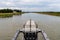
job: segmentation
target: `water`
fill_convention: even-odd
[[[39,28],[45,31],[48,36],[50,40],[60,40],[60,17],[52,16],[40,14],[34,13],[26,13],[18,16],[14,16],[9,18],[0,18],[0,40],[11,40],[15,33],[17,29],[19,29],[23,28],[23,24],[28,20],[31,19],[35,21],[37,22],[35,23],[37,23]],[[42,37],[37,37],[40,39]]]

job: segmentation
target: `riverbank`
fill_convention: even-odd
[[[40,14],[45,14],[55,16],[60,16],[60,12],[36,12]]]
[[[11,17],[14,15],[21,15],[23,13],[17,13],[19,12],[15,13],[0,13],[0,18]]]

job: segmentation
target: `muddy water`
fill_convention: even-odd
[[[14,16],[9,18],[0,18],[0,40],[11,40],[14,35],[16,31],[17,30],[23,28],[23,24],[28,20],[31,19],[35,21],[38,25],[39,28],[45,31],[48,36],[50,40],[60,40],[60,17],[52,16],[40,14],[34,13],[26,13],[18,16]],[[39,38],[39,40],[44,38],[40,37],[37,37]],[[39,36],[41,36],[40,33]],[[21,40],[21,39],[20,38],[20,40]]]

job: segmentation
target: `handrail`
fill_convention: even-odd
[[[49,40],[49,39],[46,33],[42,30],[38,32],[42,32],[41,33],[43,36],[44,40]]]
[[[46,33],[42,30],[41,32],[44,38],[44,40],[49,40],[49,39]]]
[[[47,35],[43,30],[40,30],[35,33],[37,33],[41,32],[41,33],[43,36],[44,40],[49,40],[48,36]],[[18,37],[20,33],[21,32],[25,33],[23,31],[17,30],[17,31],[12,40],[17,40]]]
[[[32,33],[36,33],[37,34],[37,33],[41,33],[43,35],[44,40],[49,40],[49,39],[46,33],[42,30],[36,27],[36,31],[31,31],[31,27],[32,25],[31,25],[31,20],[30,20],[30,23],[29,23],[30,25],[29,26],[30,26],[30,31],[27,32],[25,31],[25,27],[24,28],[20,30],[20,29],[18,30],[17,31],[12,40],[17,40],[17,39],[20,33],[22,32],[24,34],[25,37],[25,33],[31,33],[29,35],[31,35]],[[36,26],[37,26],[37,23]],[[25,25],[24,25],[25,26]],[[27,37],[26,38],[27,38]]]
[[[20,33],[23,33],[23,31],[19,30],[17,30],[16,33],[12,39],[13,40],[17,40],[18,37]]]
[[[20,32],[20,30],[17,30],[17,31],[12,40],[17,40],[18,36]]]

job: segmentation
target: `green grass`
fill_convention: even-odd
[[[0,13],[0,18],[11,17],[14,15],[11,13]]]
[[[21,15],[23,13],[16,12],[18,13],[13,13],[13,15]]]
[[[60,16],[60,12],[36,12],[40,14],[45,14],[55,16]]]
[[[0,13],[0,18],[11,17],[14,15],[21,15],[23,13]]]

